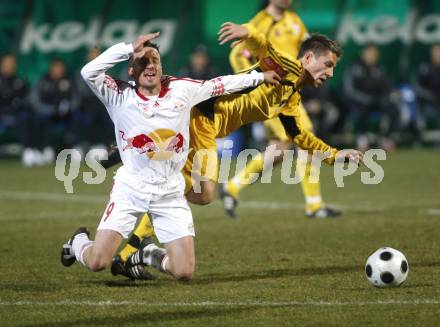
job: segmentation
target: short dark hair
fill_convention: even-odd
[[[148,41],[144,43],[144,47],[150,47],[156,49],[160,54],[159,46],[155,43]]]
[[[312,35],[302,42],[298,55],[298,59],[304,56],[307,51],[311,51],[318,56],[330,51],[335,54],[338,58],[342,56],[342,49],[337,41],[333,40],[322,34],[317,33]]]
[[[159,46],[152,42],[148,41],[144,43],[144,47],[150,47],[156,49],[160,54]],[[128,61],[128,67],[132,67],[133,65],[134,58],[133,55],[131,55]]]

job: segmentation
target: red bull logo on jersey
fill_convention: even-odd
[[[137,149],[141,153],[149,152],[153,152],[158,150],[158,148],[155,142],[152,138],[145,134],[141,134],[125,139],[126,143],[125,147],[123,148],[124,152],[127,149]]]
[[[125,146],[123,147],[123,151],[130,150],[134,150],[141,154],[146,154],[149,159],[162,161],[170,159],[174,154],[183,152],[184,144],[184,137],[181,133],[177,133],[168,129],[158,129],[148,134],[140,134],[130,137],[126,137],[125,132],[120,131],[122,139],[126,142]]]

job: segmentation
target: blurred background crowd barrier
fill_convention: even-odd
[[[138,35],[160,30],[161,35],[157,42],[160,46],[165,74],[202,78],[231,73],[228,57],[230,48],[217,45],[217,34],[220,24],[226,21],[245,23],[266,5],[266,1],[250,0],[180,0],[163,2],[138,0],[50,1],[0,1],[0,50],[1,60],[0,83],[0,157],[21,155],[24,165],[31,166],[51,162],[60,148],[73,147],[86,151],[90,148],[106,146],[113,141],[112,127],[105,110],[80,80],[78,72],[85,63],[113,44],[124,41],[131,42]],[[292,9],[298,13],[310,32],[324,33],[338,40],[344,48],[344,55],[335,72],[335,76],[329,84],[318,90],[303,90],[304,103],[314,123],[317,134],[335,145],[365,149],[375,145],[391,150],[397,147],[418,146],[438,147],[440,141],[440,1],[390,0],[294,0]],[[261,146],[264,138],[261,127],[257,124],[233,135],[241,146]],[[126,66],[120,65],[110,73],[118,77],[127,79]]]

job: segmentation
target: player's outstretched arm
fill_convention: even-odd
[[[119,83],[106,74],[106,71],[118,63],[128,60],[134,53],[138,54],[143,52],[144,45],[159,36],[159,33],[153,33],[140,36],[132,43],[119,43],[109,48],[93,60],[86,64],[81,71],[81,75],[90,88],[105,105],[113,105],[117,103],[121,100]]]
[[[191,83],[192,87],[188,89],[188,95],[190,96],[192,105],[193,106],[210,98],[227,94],[235,93],[246,89],[255,87],[264,82],[274,84],[279,84],[280,77],[275,71],[266,71],[263,73],[255,71],[250,72],[252,73],[220,76],[206,81],[199,81],[199,84]]]
[[[358,163],[362,162],[363,158],[363,153],[356,150],[339,150],[332,147],[319,138],[312,132],[304,128],[301,124],[298,116],[293,116],[280,114],[279,117],[286,131],[287,135],[289,135],[294,143],[301,149],[312,151],[319,151],[323,153],[329,153],[330,155],[324,161],[329,164],[333,164],[337,158],[343,158]]]
[[[230,41],[234,41],[231,44],[231,49],[243,41],[247,41],[245,43],[246,48],[250,51],[252,55],[258,57],[262,57],[270,46],[270,43],[265,36],[251,25],[249,24],[239,25],[232,22],[226,22],[222,24],[220,29],[218,33],[218,39],[220,46]]]
[[[157,32],[139,36],[135,41],[134,40],[131,44],[121,43],[114,45],[105,51],[93,60],[86,64],[81,71],[81,73],[86,82],[95,80],[100,77],[102,78],[106,71],[118,63],[129,59],[132,54],[138,55],[143,53],[145,45],[152,40],[158,37],[161,33]]]
[[[269,57],[279,65],[289,76],[283,76],[283,79],[285,79],[296,84],[296,80],[302,75],[307,76],[304,72],[301,63],[297,59],[282,53],[275,49],[267,39],[264,34],[260,32],[251,24],[240,25],[230,22],[226,22],[222,26],[218,34],[219,35],[218,39],[220,44],[235,40],[231,45],[233,47],[237,45],[241,48],[245,47],[250,53],[253,56],[260,59],[267,57]],[[260,66],[264,70],[270,67],[266,67]],[[244,40],[244,42],[239,44],[238,43]]]
[[[133,44],[119,43],[114,45],[105,51],[93,60],[88,63],[82,68],[81,73],[84,80],[90,88],[106,107],[111,117],[112,117],[111,108],[122,100],[118,82],[106,74],[107,70],[116,65],[117,63],[125,61],[129,59],[133,52]]]

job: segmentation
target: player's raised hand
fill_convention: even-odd
[[[248,35],[248,29],[245,27],[241,25],[236,24],[232,22],[226,22],[222,24],[220,29],[218,33],[218,40],[220,45],[222,45],[230,41],[235,40],[231,45],[231,49],[237,45],[245,39]]]
[[[263,72],[264,78],[264,82],[277,85],[280,83],[281,79],[279,75],[274,71],[265,71]]]
[[[354,163],[359,164],[363,162],[363,158],[364,156],[363,152],[356,150],[352,149],[348,149],[346,150],[341,150],[337,152],[337,160],[340,158]]]
[[[160,32],[154,32],[156,33],[151,33],[144,35],[139,36],[134,42],[133,40],[133,45],[134,53],[141,52],[143,49],[146,43],[147,43],[156,38],[160,35]]]

